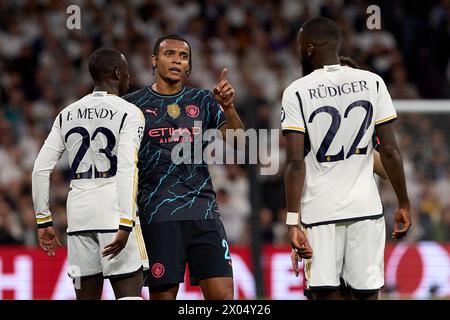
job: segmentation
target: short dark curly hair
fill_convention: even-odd
[[[114,49],[110,48],[101,48],[94,51],[91,55],[88,62],[88,68],[92,78],[94,82],[101,81],[107,79],[113,75],[115,68],[120,68],[123,62],[122,58],[122,54],[118,51]]]
[[[319,42],[333,43],[339,46],[340,42],[340,33],[337,26],[335,22],[327,18],[321,17],[313,18],[308,20],[304,23],[300,29],[312,39]]]

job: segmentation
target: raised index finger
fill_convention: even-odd
[[[228,69],[226,68],[224,68],[221,73],[219,78],[219,82],[220,82],[225,79]]]

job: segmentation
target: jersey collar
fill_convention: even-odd
[[[153,84],[149,86],[147,86],[147,87],[149,91],[155,95],[162,97],[175,97],[181,94],[185,91],[186,87],[187,86],[183,86],[181,90],[179,92],[172,94],[165,94],[159,93],[151,88]]]
[[[324,65],[323,70],[326,72],[332,72],[340,70],[343,67],[339,64],[336,64],[332,65]]]
[[[93,91],[91,94],[92,97],[103,97],[109,95],[115,95],[113,94],[108,94],[108,92],[106,91]]]

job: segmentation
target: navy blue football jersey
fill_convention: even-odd
[[[186,220],[217,219],[219,214],[208,166],[203,160],[194,162],[194,145],[200,145],[201,154],[208,143],[202,141],[202,134],[208,129],[220,128],[226,121],[222,108],[215,100],[213,92],[186,86],[178,93],[173,95],[163,95],[147,87],[122,97],[126,100],[140,108],[145,117],[145,129],[138,156],[139,179],[137,199],[141,223],[150,223]],[[192,162],[176,164],[172,161],[172,149],[180,143],[190,142]]]

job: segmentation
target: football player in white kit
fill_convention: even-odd
[[[95,85],[94,91],[62,110],[56,118],[52,129],[35,162],[32,177],[32,193],[38,227],[39,244],[50,257],[55,255],[54,250],[59,241],[52,225],[52,217],[49,207],[49,177],[64,151],[67,149],[71,171],[70,191],[67,198],[68,246],[69,275],[74,279],[75,289],[77,299],[101,299],[104,278],[109,278],[117,299],[140,299],[143,282],[143,268],[149,267],[139,225],[135,225],[136,220],[137,166],[137,155],[142,137],[144,122],[143,114],[137,107],[119,97],[127,91],[129,82],[128,65],[124,56],[119,51],[103,48],[95,51],[91,56],[89,62],[89,70]]]
[[[372,137],[375,131],[381,142],[380,152],[382,163],[392,184],[398,200],[398,209],[395,213],[393,237],[399,239],[405,236],[411,225],[410,208],[401,156],[395,140],[393,123],[397,115],[384,81],[377,74],[340,65],[338,55],[340,36],[336,24],[327,18],[316,18],[306,21],[299,32],[298,43],[302,60],[314,69],[312,73],[295,81],[284,91],[282,101],[282,128],[287,144],[287,165],[285,176],[288,212],[286,223],[291,244],[301,259],[305,259],[304,272],[308,289],[312,292],[313,299],[339,299],[339,288],[341,276],[352,291],[352,297],[356,299],[377,299],[379,290],[384,286],[384,267],[385,225],[381,201],[373,175]]]

